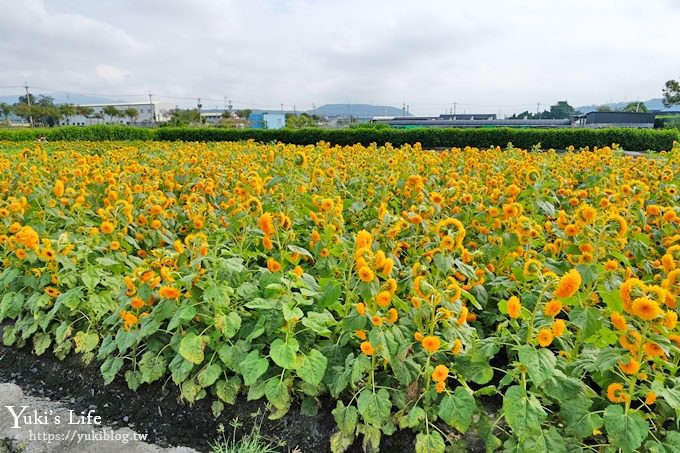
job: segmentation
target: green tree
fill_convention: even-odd
[[[2,112],[3,117],[3,121],[8,124],[9,124],[9,115],[13,110],[13,106],[9,104],[4,102],[0,102],[0,112]]]
[[[85,106],[79,105],[80,106],[76,106],[76,113],[79,115],[83,116],[89,120],[90,119],[96,117],[92,114],[94,114],[94,108],[93,108],[89,106]]]
[[[680,82],[676,80],[667,81],[663,90],[663,102],[664,106],[668,108],[674,105],[680,105]]]
[[[61,119],[62,117],[67,124],[68,122],[70,117],[75,115],[77,112],[77,107],[73,104],[68,103],[64,104],[59,105],[59,111],[61,115]]]
[[[622,111],[627,112],[648,112],[648,109],[646,105],[642,102],[632,102],[628,104],[622,109]]]
[[[598,112],[613,112],[614,110],[608,105],[604,104],[597,107],[596,110]]]
[[[176,108],[170,111],[170,119],[168,122],[168,126],[179,127],[191,125],[199,125],[201,121],[200,113],[198,109],[182,109]]]
[[[129,107],[125,109],[124,113],[130,120],[130,124],[132,124],[139,115],[139,111],[133,107]]]
[[[550,110],[550,114],[553,119],[570,119],[573,115],[577,113],[575,109],[570,105],[569,105],[567,101],[558,101],[555,105],[551,105]]]
[[[116,118],[120,117],[125,114],[119,110],[114,106],[110,105],[106,106],[102,109],[103,114],[109,116],[109,122],[113,122],[113,119]]]

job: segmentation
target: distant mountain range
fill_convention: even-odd
[[[609,107],[614,110],[619,110],[625,108],[629,103],[637,101],[628,101],[624,102],[619,102],[596,105],[592,105],[576,107],[576,110],[578,110],[585,114],[592,111],[596,111],[600,106],[605,105]],[[656,98],[645,101],[639,101],[646,106],[649,111],[675,111],[679,110],[678,105],[670,108],[665,108],[661,98]]]
[[[310,114],[315,114],[324,117],[344,117],[351,116],[357,118],[370,118],[378,116],[401,116],[405,114],[402,109],[390,106],[381,106],[366,104],[326,104],[306,112]],[[412,116],[409,112],[405,116]]]

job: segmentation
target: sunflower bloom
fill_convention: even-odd
[[[560,319],[556,319],[553,323],[551,327],[552,332],[555,338],[556,337],[561,337],[564,333],[566,330],[566,323],[564,320]]]
[[[448,376],[449,372],[449,369],[444,365],[441,364],[436,366],[432,373],[432,380],[435,382],[442,382],[446,380]]]
[[[559,314],[563,307],[561,302],[558,300],[552,300],[547,303],[546,304],[543,310],[544,315],[550,317],[554,318],[557,314]]]
[[[162,286],[159,291],[159,295],[164,298],[171,299],[175,299],[179,297],[180,293],[180,292],[177,288],[166,286]]]
[[[433,336],[429,335],[431,336],[426,336],[422,339],[421,343],[423,347],[427,352],[431,354],[438,351],[441,345],[441,340],[437,336]]]
[[[363,354],[367,355],[365,356],[370,356],[374,355],[375,351],[375,350],[370,342],[366,341],[365,341],[360,344],[360,348]]]
[[[273,258],[269,258],[267,261],[267,267],[270,272],[275,273],[280,272],[282,267],[280,263],[276,260]]]
[[[645,404],[649,406],[650,405],[654,404],[656,402],[657,396],[654,392],[650,390],[646,395],[645,402]]]
[[[610,314],[610,319],[612,323],[616,328],[618,330],[623,332],[627,331],[627,324],[625,319],[624,316],[619,313],[615,311]]]
[[[460,353],[462,349],[462,342],[460,339],[456,339],[453,344],[451,352],[454,356],[460,354]]]
[[[650,320],[654,319],[662,314],[662,311],[657,302],[653,300],[646,297],[641,297],[634,300],[632,304],[631,310],[633,315],[643,320]]]
[[[543,328],[538,331],[537,336],[537,340],[539,344],[541,347],[545,347],[549,346],[552,342],[554,337],[553,333],[551,329]]]
[[[366,311],[365,304],[362,302],[358,302],[360,303],[355,304],[355,308],[358,314],[362,316],[365,315],[365,309]]]
[[[631,375],[635,375],[640,369],[640,362],[635,359],[636,358],[631,357],[627,363],[619,362],[618,365],[621,370],[626,374]]]
[[[558,284],[557,287],[553,293],[555,297],[563,298],[567,298],[573,296],[577,291],[582,281],[580,273],[577,270],[573,269],[563,275]]]
[[[364,282],[368,283],[372,282],[375,278],[375,274],[367,265],[363,265],[358,271],[358,275],[360,280]]]
[[[608,386],[607,391],[607,397],[611,402],[616,403],[624,403],[628,401],[629,397],[623,389],[623,384],[619,383],[613,383]]]
[[[509,317],[513,319],[516,319],[520,317],[521,313],[522,306],[519,300],[516,296],[512,296],[507,302],[507,309]]]
[[[391,308],[388,310],[386,322],[393,324],[397,322],[399,316],[397,311],[395,308]]]

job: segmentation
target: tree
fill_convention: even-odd
[[[134,121],[139,115],[139,114],[138,110],[133,107],[129,107],[125,109],[124,114],[130,119],[130,123],[131,125]]]
[[[67,103],[65,104],[61,104],[59,107],[59,111],[61,116],[67,124],[70,117],[75,115],[77,113],[77,109],[75,105],[73,104]]]
[[[648,109],[646,105],[642,102],[637,101],[639,102],[632,102],[626,105],[622,110],[622,111],[627,112],[648,112]]]
[[[0,102],[0,112],[2,112],[3,117],[3,121],[8,124],[9,124],[9,114],[13,111],[13,107],[11,105],[4,102]]]
[[[176,108],[170,111],[170,119],[167,125],[177,127],[192,125],[197,125],[201,123],[200,113],[198,109],[182,109]]]
[[[664,106],[668,108],[674,105],[680,105],[680,82],[676,80],[667,81],[663,90],[663,102]]]
[[[19,102],[14,105],[15,111],[18,116],[27,119],[32,118],[36,124],[52,127],[59,121],[61,114],[58,109],[54,104],[54,98],[40,94],[37,98],[30,92],[28,95],[19,97]]]
[[[88,119],[93,118],[94,110],[92,107],[79,105],[80,106],[76,106],[76,113],[79,115],[83,116]]]
[[[103,107],[102,111],[104,114],[109,116],[109,123],[113,122],[113,119],[116,118],[121,117],[122,113],[122,112],[118,110],[115,106],[110,105]]]
[[[604,104],[597,107],[596,111],[599,112],[613,112],[614,110],[608,105]]]
[[[573,107],[569,105],[567,101],[560,101],[556,104],[551,106],[550,109],[550,114],[553,119],[570,119],[573,115],[577,113]]]

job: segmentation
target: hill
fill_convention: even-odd
[[[642,101],[649,111],[665,111],[678,110],[677,106],[670,108],[665,108],[661,98],[655,98],[646,101]],[[608,106],[614,110],[619,110],[624,108],[630,103],[636,101],[625,101],[621,102],[617,102],[613,103],[603,104]],[[585,114],[586,113],[597,110],[601,105],[596,105],[591,105],[576,107],[576,110],[578,110]]]
[[[357,118],[371,118],[377,116],[402,116],[404,113],[402,109],[390,106],[381,106],[366,104],[325,104],[313,110],[308,111],[309,114],[315,114],[324,117],[345,117],[350,116]],[[412,116],[410,113],[406,116]]]

